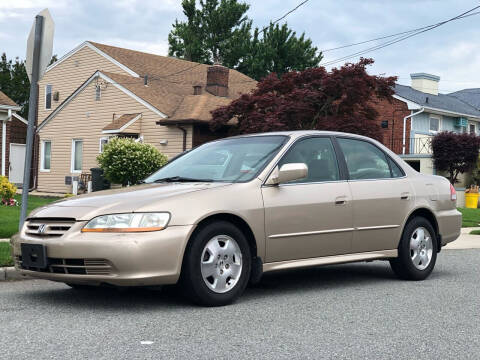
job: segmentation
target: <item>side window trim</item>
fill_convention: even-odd
[[[337,151],[341,154],[340,158],[339,163],[341,163],[344,168],[346,179],[349,181],[364,181],[396,179],[402,178],[406,177],[406,174],[402,167],[398,165],[396,161],[395,161],[382,149],[372,142],[364,139],[360,139],[355,137],[343,136],[333,136],[334,140],[334,145]],[[376,148],[385,156],[387,164],[388,164],[390,172],[390,178],[370,179],[350,179],[348,169],[345,158],[345,155],[338,142],[337,139],[348,139],[366,142],[372,145]],[[394,177],[392,168],[391,163],[392,161],[400,170],[403,176],[399,177]]]
[[[340,177],[340,179],[344,181],[350,181],[348,169],[343,151],[340,146],[337,140],[337,136],[331,136],[332,143],[334,147],[335,154],[337,158],[337,162],[339,167]]]
[[[337,166],[339,173],[339,179],[330,181],[306,182],[298,182],[292,183],[282,184],[279,186],[307,185],[312,184],[326,183],[337,182],[342,182],[348,180],[342,170],[340,165],[339,154],[336,148],[336,141],[332,135],[308,135],[297,138],[294,142],[293,141],[279,159],[274,164],[266,177],[262,186],[274,186],[265,184],[271,174],[285,156],[287,156],[294,146],[301,141],[312,138],[326,138],[330,139],[332,146],[334,150],[334,154]]]

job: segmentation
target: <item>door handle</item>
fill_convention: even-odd
[[[346,197],[344,196],[340,196],[335,199],[335,205],[345,205],[347,201],[346,202]]]
[[[410,197],[410,193],[408,192],[404,192],[405,193],[402,193],[400,198],[402,199],[400,200],[408,200]]]

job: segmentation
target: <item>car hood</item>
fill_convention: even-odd
[[[78,221],[85,220],[89,220],[96,216],[105,214],[118,213],[141,212],[147,205],[150,210],[158,204],[157,211],[169,211],[161,207],[162,200],[165,199],[197,191],[201,191],[231,185],[227,183],[160,183],[158,184],[145,184],[112,190],[106,190],[70,198],[60,200],[32,212],[29,217],[39,217],[74,218]]]

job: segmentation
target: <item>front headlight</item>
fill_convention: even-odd
[[[161,213],[138,213],[116,214],[104,215],[96,217],[91,220],[82,228],[81,232],[142,232],[157,231],[165,229],[170,219],[170,214],[163,212]]]

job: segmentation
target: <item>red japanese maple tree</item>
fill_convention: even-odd
[[[473,170],[479,157],[480,142],[480,138],[472,134],[448,132],[438,133],[432,140],[432,152],[435,168],[440,171],[445,171],[450,182],[453,185],[458,182],[458,175]]]
[[[232,130],[237,133],[249,133],[288,130],[325,130],[355,133],[379,139],[381,138],[380,127],[376,120],[378,114],[371,101],[376,97],[380,99],[391,99],[393,92],[392,87],[396,81],[396,77],[383,77],[367,74],[366,69],[374,60],[362,58],[357,64],[348,63],[341,67],[328,71],[323,67],[313,68],[298,72],[290,72],[285,74],[280,78],[275,74],[271,74],[258,83],[256,89],[248,94],[244,94],[227,106],[219,108],[211,112],[213,118],[211,125],[213,130],[223,127],[232,119],[236,119],[236,123]]]

